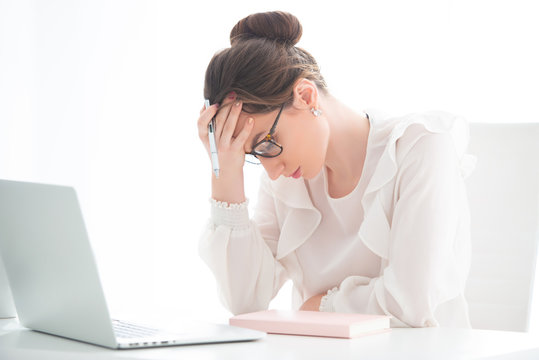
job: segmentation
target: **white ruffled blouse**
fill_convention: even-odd
[[[429,112],[392,117],[373,111],[368,111],[371,124],[362,176],[356,188],[344,198],[334,199],[328,195],[325,169],[316,177],[310,180],[281,177],[273,182],[263,173],[258,200],[253,218],[249,218],[247,203],[227,204],[211,200],[211,218],[199,244],[199,253],[216,278],[222,303],[234,314],[267,309],[271,300],[289,278],[293,281],[293,307],[297,309],[312,296],[325,292],[320,311],[350,312],[392,315],[392,327],[458,326],[469,327],[467,305],[463,294],[470,263],[470,243],[469,212],[464,180],[475,167],[475,157],[465,153],[469,138],[467,121],[445,112]]]

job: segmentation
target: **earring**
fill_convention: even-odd
[[[310,109],[312,110],[310,110],[315,117],[319,117],[322,113],[322,111],[318,109],[312,108]]]

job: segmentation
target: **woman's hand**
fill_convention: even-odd
[[[206,109],[202,108],[198,122],[198,128],[199,136],[208,153],[209,157],[212,158],[209,147],[208,126],[214,116],[216,117],[215,126],[215,136],[221,173],[226,172],[223,175],[243,169],[245,158],[244,146],[250,134],[253,127],[253,121],[250,117],[243,126],[237,137],[233,137],[234,131],[238,123],[238,119],[242,108],[242,102],[235,99],[235,95],[230,95],[221,105],[215,104]]]
[[[215,137],[220,168],[219,178],[217,179],[212,171],[212,198],[219,201],[238,204],[246,201],[244,187],[243,168],[245,160],[245,153],[244,146],[252,130],[254,123],[253,119],[249,117],[235,138],[233,135],[238,122],[242,107],[241,101],[237,101],[235,95],[231,95],[220,105],[215,104],[206,109],[202,108],[198,122],[198,128],[199,136],[211,160],[211,154],[209,146],[208,126],[212,118],[215,116]]]
[[[300,310],[309,311],[319,311],[320,304],[322,299],[325,295],[326,294],[319,294],[315,296],[314,296],[309,299],[301,306]]]

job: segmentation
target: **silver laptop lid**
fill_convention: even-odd
[[[27,328],[110,347],[117,346],[92,250],[89,241],[75,191],[70,187],[0,180],[0,250],[11,287],[20,322]]]

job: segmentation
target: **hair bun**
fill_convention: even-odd
[[[254,38],[264,38],[276,41],[288,46],[293,46],[298,43],[302,35],[302,27],[298,19],[290,13],[279,11],[256,13],[248,16],[239,21],[233,28],[230,34],[230,41],[232,46],[239,40]]]

